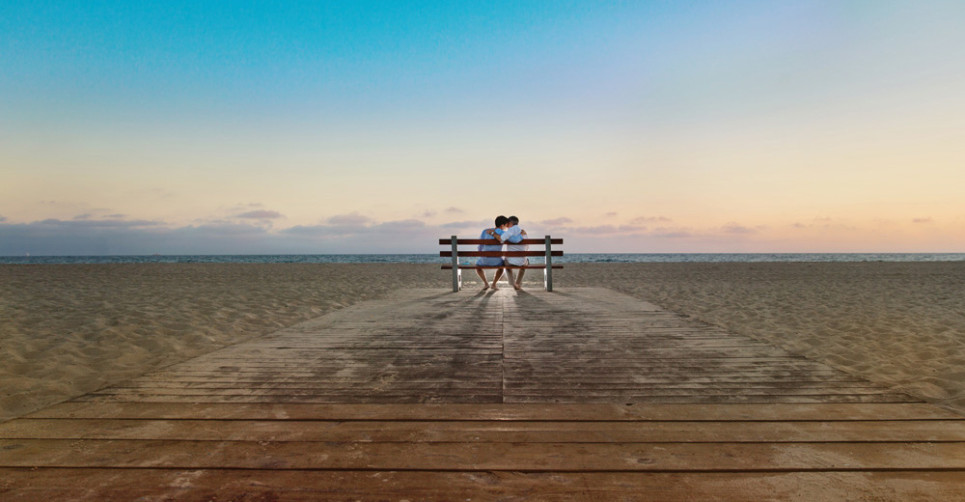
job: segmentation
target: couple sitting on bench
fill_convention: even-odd
[[[492,239],[498,242],[491,245],[485,244],[477,246],[479,251],[502,251],[503,243],[508,244],[508,251],[526,251],[529,247],[524,244],[518,244],[527,236],[526,232],[519,227],[519,219],[515,216],[506,217],[501,215],[495,219],[495,227],[486,229],[481,234],[480,239]],[[477,273],[483,281],[483,290],[491,288],[496,291],[498,281],[505,270],[509,283],[517,290],[521,289],[525,268],[517,268],[518,274],[514,279],[513,268],[497,268],[490,287],[483,268],[476,268]],[[513,267],[520,267],[528,265],[528,257],[479,257],[476,262],[477,267],[490,267],[506,265]]]

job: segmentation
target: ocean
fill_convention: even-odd
[[[574,253],[554,258],[554,263],[682,263],[765,262],[912,262],[965,261],[965,253],[680,253],[660,254],[638,253]],[[0,256],[0,264],[103,264],[126,263],[406,263],[445,264],[449,259],[433,254],[319,254],[315,255],[157,255],[139,256],[135,255],[113,256]]]

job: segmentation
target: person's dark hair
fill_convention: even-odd
[[[509,216],[508,219],[511,222],[515,225],[518,225],[519,223],[519,218],[515,216]]]
[[[495,227],[499,227],[507,223],[509,220],[506,216],[500,215],[495,220]]]

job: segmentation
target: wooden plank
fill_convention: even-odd
[[[548,501],[630,500],[667,502],[705,500],[722,501],[774,500],[808,502],[869,500],[882,501],[925,502],[960,500],[965,487],[965,476],[960,472],[919,472],[915,471],[808,473],[573,473],[461,472],[217,470],[183,470],[141,469],[124,471],[92,469],[9,469],[0,469],[0,489],[6,502],[46,500],[270,500],[303,501],[332,500],[410,500],[448,502],[455,500]]]
[[[641,423],[628,421],[409,421],[387,420],[355,421],[331,420],[235,420],[201,419],[162,420],[154,419],[21,419],[0,425],[0,437],[8,439],[132,439],[177,440],[358,442],[402,442],[624,443],[670,442],[681,443],[728,442],[965,442],[965,420],[894,421],[882,420],[850,421],[756,422],[740,421],[718,422],[694,422],[686,421]]]
[[[962,416],[935,406],[921,403],[844,405],[820,403],[806,404],[734,404],[714,405],[692,404],[654,405],[627,405],[611,403],[593,404],[578,403],[570,404],[426,404],[417,406],[382,404],[240,404],[208,403],[170,405],[157,403],[92,403],[75,401],[60,404],[29,414],[26,418],[207,419],[307,420],[323,417],[330,420],[403,420],[462,421],[466,420],[521,421],[545,420],[552,421],[626,421],[639,422],[662,421],[796,421],[901,420],[910,421],[933,420],[965,420]]]
[[[139,389],[154,391],[168,389],[234,389],[243,388],[252,390],[269,389],[275,390],[292,389],[318,390],[329,388],[333,383],[314,379],[280,379],[267,382],[260,380],[210,379],[197,379],[195,380],[155,380],[115,386],[97,393],[107,393],[115,389]],[[873,393],[882,391],[879,387],[857,382],[844,381],[840,382],[819,380],[811,382],[807,381],[775,382],[768,381],[756,382],[735,382],[728,384],[724,382],[703,383],[687,382],[678,382],[672,386],[659,384],[649,387],[617,382],[607,385],[608,389],[667,390],[703,389],[707,388],[720,389],[728,388],[805,390],[812,389],[827,389],[832,392],[840,392],[851,389],[857,392]],[[509,381],[501,381],[494,376],[489,379],[480,379],[481,384],[494,384],[505,385],[504,389],[526,389],[528,384],[515,384]],[[412,379],[393,384],[399,387],[421,388],[434,383],[438,384],[438,380],[424,380]],[[337,383],[350,386],[366,384],[374,384],[378,382],[342,378]],[[477,383],[454,381],[450,381],[453,388],[473,388]]]
[[[965,470],[965,442],[931,443],[887,442],[861,443],[591,443],[341,443],[234,441],[3,439],[0,443],[0,467],[84,467],[201,469],[222,468],[253,469],[444,470],[494,470],[536,472],[569,471],[591,472],[610,471],[645,472],[688,471],[712,472],[753,470],[758,472],[848,470]]]

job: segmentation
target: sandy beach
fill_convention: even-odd
[[[388,264],[119,264],[111,265],[0,265],[0,419],[14,417],[224,346],[257,337],[310,318],[405,287],[449,288],[449,276],[436,265]],[[568,265],[555,276],[555,287],[606,286],[736,333],[755,337],[965,414],[965,316],[959,296],[965,284],[965,262],[938,263],[794,263],[588,264]],[[538,289],[541,275],[533,272],[530,287]],[[478,287],[467,274],[467,288]]]

